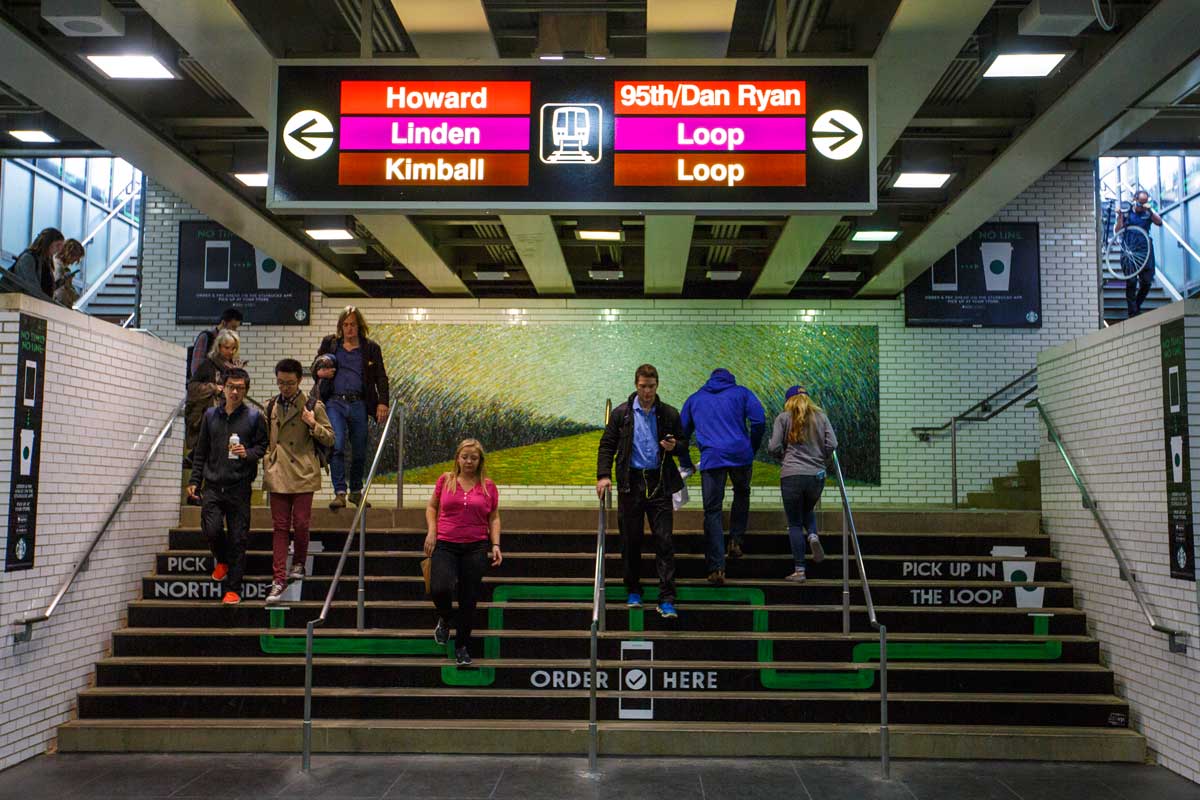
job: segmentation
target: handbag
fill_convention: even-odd
[[[420,567],[424,583],[426,595],[431,594],[431,557],[426,557],[420,560]]]

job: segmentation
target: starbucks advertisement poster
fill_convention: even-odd
[[[310,284],[267,253],[234,235],[221,225],[210,221],[182,221],[179,232],[176,324],[214,324],[224,310],[232,306],[242,311],[245,323],[259,325],[308,325],[310,313]]]
[[[1032,222],[1012,223],[985,223],[905,288],[906,325],[912,327],[972,327],[1039,328],[1042,322],[1040,287],[1040,257],[1038,224]]]

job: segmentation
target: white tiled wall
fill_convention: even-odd
[[[90,683],[96,661],[104,655],[129,603],[140,591],[139,577],[153,570],[153,554],[166,547],[167,529],[177,523],[182,436],[178,425],[50,621],[37,626],[31,642],[13,645],[8,623],[16,617],[44,610],[112,508],[183,392],[175,377],[182,354],[180,347],[52,305],[18,295],[0,295],[0,486],[0,519],[7,520],[16,375],[18,311],[48,319],[35,564],[32,570],[0,573],[0,634],[0,770],[46,750],[57,726],[68,719],[79,691]],[[0,549],[6,546],[6,525]]]
[[[675,300],[600,301],[550,299],[520,302],[461,300],[355,300],[372,323],[399,322],[468,324],[520,320],[547,324],[648,322],[694,324],[816,323],[878,326],[880,343],[882,484],[879,488],[855,488],[854,499],[860,502],[948,503],[950,499],[949,436],[921,444],[909,430],[913,426],[943,423],[1034,366],[1038,351],[1096,329],[1098,322],[1097,274],[1094,264],[1093,176],[1089,162],[1067,162],[1047,174],[994,218],[999,221],[1035,221],[1040,223],[1044,327],[1037,330],[906,329],[901,299],[873,301],[697,301]],[[200,328],[174,325],[179,220],[204,218],[184,202],[151,181],[149,187],[143,259],[143,326],[186,347]],[[1034,418],[1030,411],[1014,409],[990,423],[966,429],[960,434],[960,492],[988,488],[990,478],[1011,472],[1017,460],[1032,458],[1037,444]],[[334,331],[337,313],[347,300],[313,294],[311,326],[244,328],[243,355],[251,360],[252,394],[265,395],[273,384],[271,370],[278,359],[292,355],[306,364],[314,355],[321,336]],[[506,489],[506,502],[583,502],[595,497],[587,487],[513,487]],[[427,487],[406,487],[406,502],[425,502]],[[628,375],[613,375],[614,399],[626,390]],[[779,502],[775,489],[756,489],[761,502]]]
[[[1056,448],[1045,439],[1041,446],[1043,519],[1067,578],[1074,586],[1077,605],[1087,612],[1092,634],[1100,640],[1103,657],[1116,674],[1119,693],[1130,701],[1133,726],[1144,733],[1158,762],[1196,782],[1200,779],[1200,645],[1197,635],[1197,599],[1195,582],[1170,578],[1163,434],[1160,325],[1185,313],[1185,303],[1176,303],[1042,354],[1039,359],[1039,395],[1071,458],[1133,570],[1148,604],[1161,623],[1190,633],[1187,655],[1169,653],[1166,636],[1150,629],[1128,585],[1120,580],[1115,560],[1089,510],[1082,508],[1079,492]],[[1189,413],[1193,486],[1200,486],[1200,313],[1200,301],[1186,301],[1186,322]],[[1200,520],[1200,493],[1196,494],[1194,512]]]

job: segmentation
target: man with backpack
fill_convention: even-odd
[[[266,411],[269,445],[264,462],[264,489],[269,492],[273,527],[273,583],[266,601],[270,605],[280,600],[290,580],[303,579],[305,571],[313,495],[321,487],[322,453],[333,444],[334,433],[324,405],[315,394],[308,396],[300,389],[302,366],[296,359],[283,359],[274,367],[279,394],[268,401]],[[289,530],[294,530],[294,550],[290,573],[287,567]]]
[[[193,375],[209,354],[216,337],[221,330],[228,329],[237,332],[243,319],[243,314],[238,309],[230,307],[223,311],[216,327],[203,330],[198,333],[190,350],[187,373],[187,377],[190,381]]]

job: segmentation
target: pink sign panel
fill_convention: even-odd
[[[683,118],[679,117],[627,117],[617,116],[614,123],[615,149],[627,151],[778,151],[797,152],[805,150],[805,117],[750,118],[734,117]]]
[[[528,151],[530,147],[530,121],[528,117],[381,117],[342,117],[340,121],[340,150],[376,150],[501,151]]]

